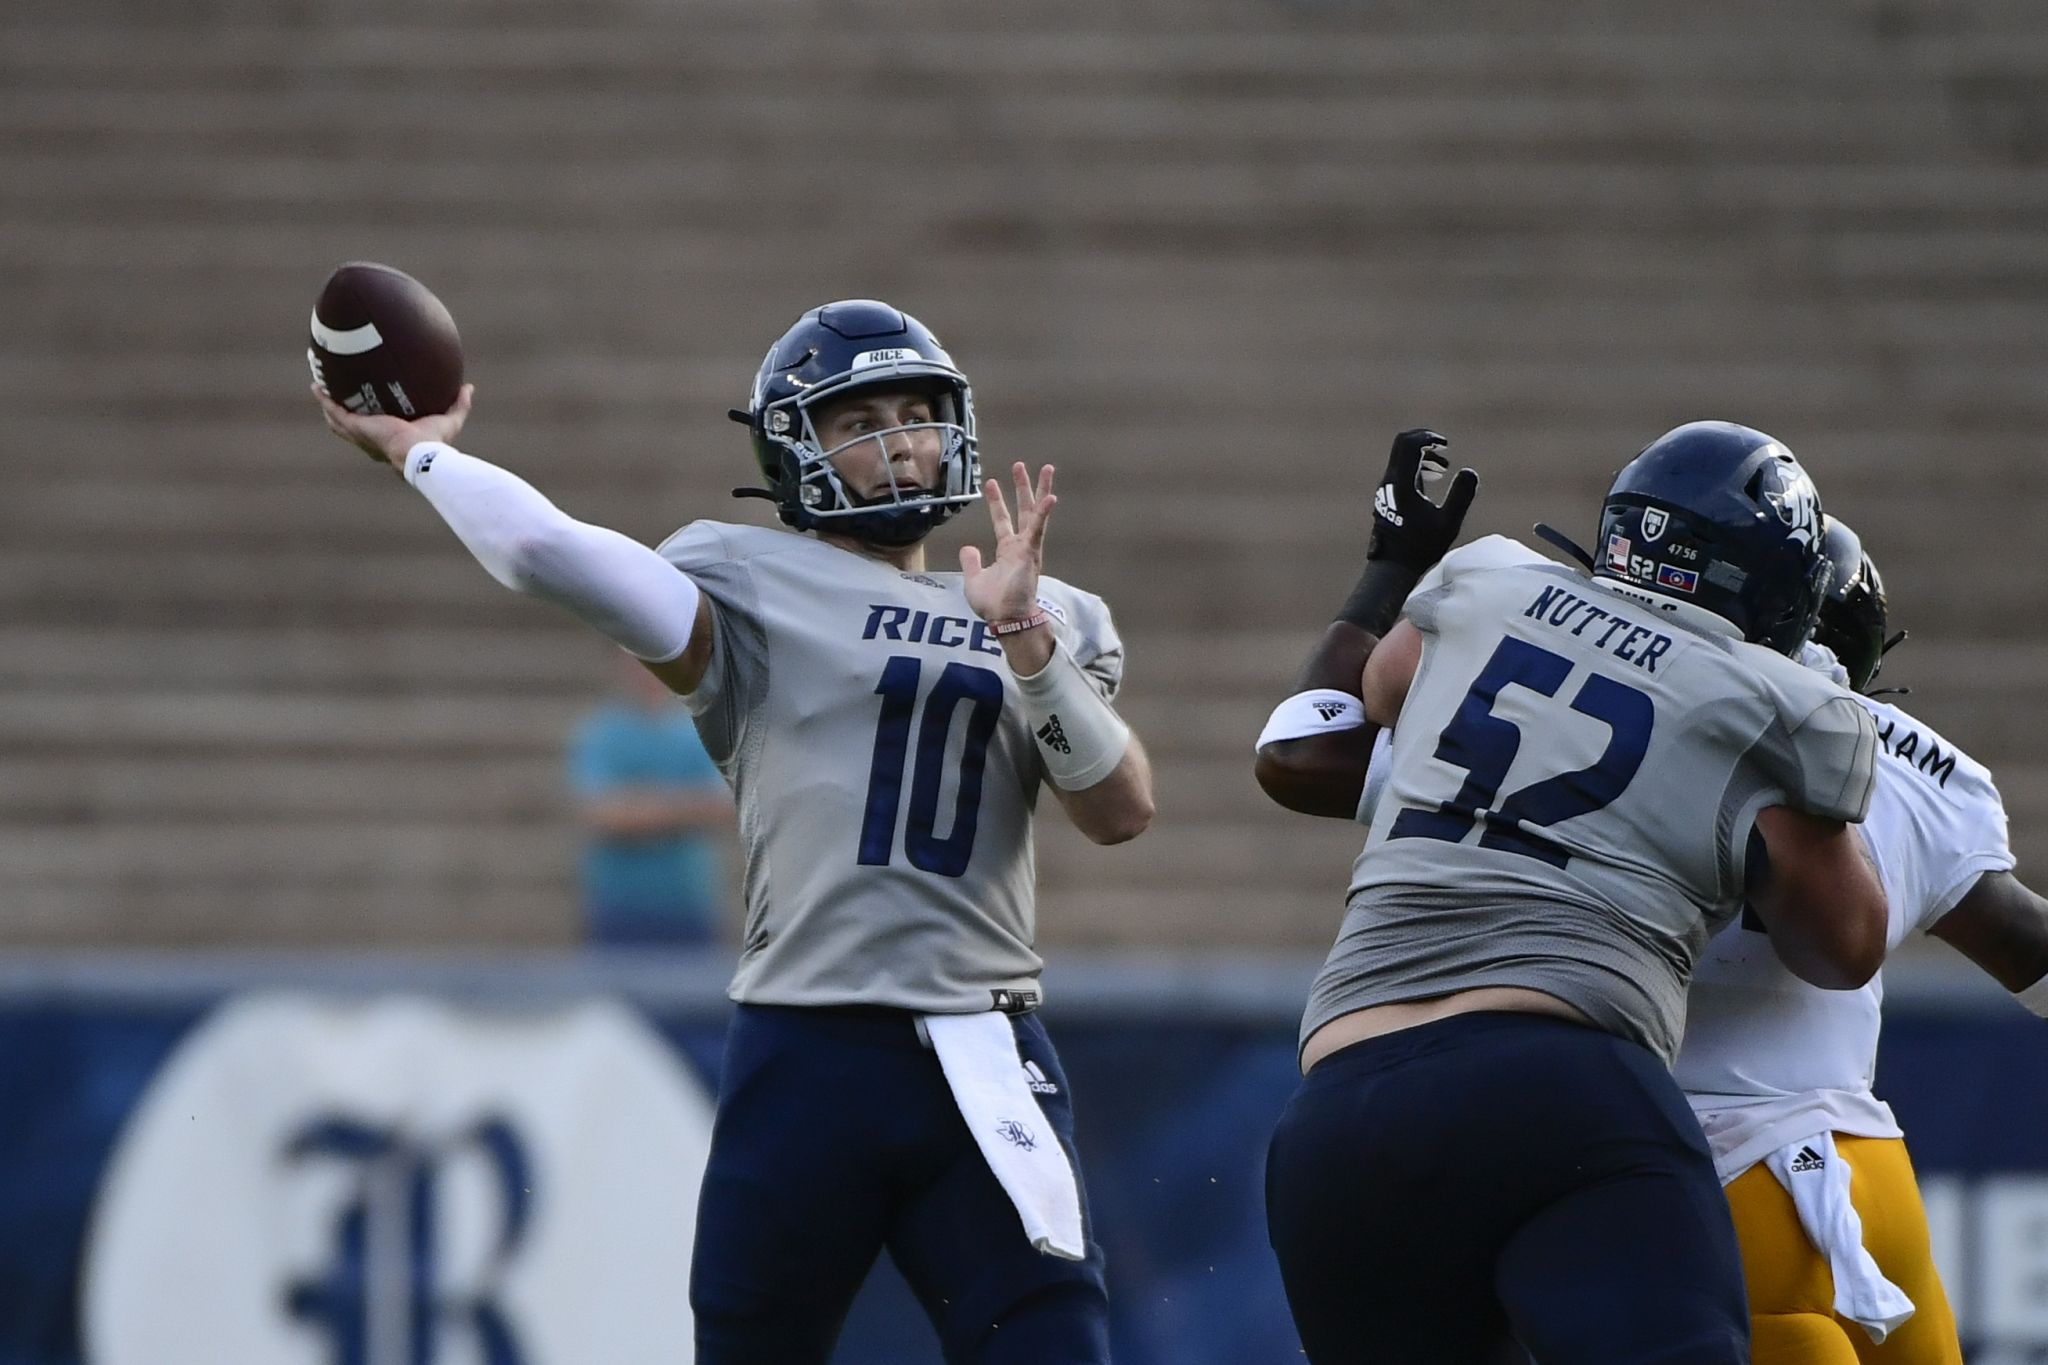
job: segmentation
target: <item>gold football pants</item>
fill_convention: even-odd
[[[1726,1187],[1741,1250],[1752,1323],[1753,1365],[1963,1365],[1954,1319],[1933,1262],[1924,1209],[1904,1141],[1835,1135],[1836,1150],[1851,1169],[1851,1200],[1863,1224],[1865,1245],[1884,1275],[1908,1295],[1917,1311],[1879,1347],[1860,1326],[1833,1313],[1834,1282],[1828,1262],[1806,1237],[1790,1195],[1761,1162]]]

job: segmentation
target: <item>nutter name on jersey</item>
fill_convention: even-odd
[[[1574,637],[1589,638],[1595,647],[1607,650],[1618,658],[1654,675],[1658,661],[1674,647],[1671,637],[1595,605],[1563,587],[1547,586],[1521,615],[1560,629],[1569,628]],[[1597,636],[1587,637],[1588,628],[1602,622],[1607,623]]]

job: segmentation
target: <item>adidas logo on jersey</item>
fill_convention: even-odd
[[[1045,725],[1036,730],[1036,737],[1050,748],[1062,754],[1071,754],[1071,747],[1057,716],[1050,716]]]
[[[1023,1064],[1028,1088],[1035,1094],[1050,1095],[1059,1093],[1059,1086],[1050,1080],[1040,1067],[1033,1061],[1027,1060]]]
[[[1395,489],[1391,483],[1380,487],[1375,494],[1374,503],[1375,513],[1395,527],[1402,527],[1404,522],[1397,509]]]
[[[1789,1164],[1790,1171],[1796,1174],[1822,1170],[1825,1165],[1825,1158],[1811,1146],[1802,1146],[1800,1150]]]

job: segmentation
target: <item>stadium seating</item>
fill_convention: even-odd
[[[1725,415],[1785,437],[1884,564],[1910,645],[1887,671],[1926,716],[2000,773],[2024,864],[2048,855],[2048,729],[2032,719],[2047,660],[2039,547],[2048,366],[2048,12],[2020,0],[1533,4],[1499,0],[1193,0],[964,6],[939,0],[597,0],[12,2],[0,22],[0,393],[9,426],[0,509],[0,941],[16,943],[557,944],[573,938],[572,831],[558,767],[564,730],[606,679],[602,646],[487,581],[421,501],[325,435],[305,393],[304,321],[320,279],[341,259],[382,259],[424,278],[456,312],[480,394],[467,445],[526,474],[573,512],[652,541],[693,516],[757,519],[742,435],[725,421],[768,341],[804,307],[837,295],[885,296],[930,321],[975,378],[987,459],[1061,466],[1051,570],[1109,597],[1131,648],[1126,710],[1157,757],[1160,821],[1134,846],[1098,851],[1047,819],[1039,853],[1049,942],[1319,945],[1333,932],[1356,830],[1271,809],[1249,779],[1250,740],[1349,580],[1389,433],[1434,424],[1486,478],[1473,529],[1521,534],[1539,516],[1586,535],[1609,473],[1677,421]]]

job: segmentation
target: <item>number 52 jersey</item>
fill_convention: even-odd
[[[1877,737],[1855,696],[1789,658],[1715,630],[1720,618],[1664,611],[1661,598],[1589,579],[1503,537],[1489,537],[1450,553],[1411,593],[1404,614],[1424,636],[1421,661],[1394,732],[1387,781],[1352,881],[1345,924],[1312,993],[1301,1037],[1350,1010],[1488,986],[1526,986],[1570,1003],[1601,1028],[1643,1043],[1669,1064],[1683,1028],[1686,981],[1707,939],[1741,904],[1747,842],[1759,809],[1783,804],[1844,821],[1862,820],[1870,797]]]
[[[1043,771],[1014,680],[995,637],[967,606],[958,573],[914,573],[787,531],[700,520],[675,533],[659,551],[694,580],[714,607],[716,636],[706,676],[687,702],[707,750],[734,788],[745,865],[743,950],[729,993],[742,1002],[810,1006],[868,1004],[935,1013],[979,1011],[1036,1000],[1041,961],[1035,950],[1034,810]],[[1042,576],[1038,593],[1059,642],[1111,700],[1122,677],[1123,649],[1102,599]]]

